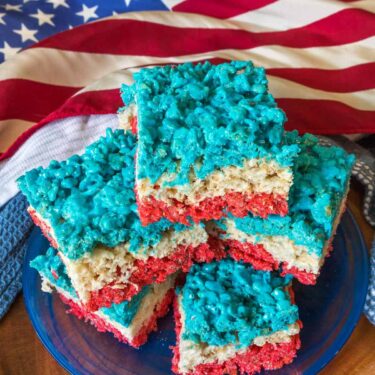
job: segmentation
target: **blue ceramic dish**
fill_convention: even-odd
[[[61,365],[72,374],[105,374],[112,375],[123,374],[127,375],[134,374],[147,375],[170,374],[172,352],[169,347],[175,343],[174,326],[171,313],[161,321],[159,331],[152,334],[147,344],[137,350],[115,340],[111,334],[99,333],[91,326],[66,313],[65,307],[57,295],[45,293],[40,290],[40,279],[36,271],[29,267],[29,262],[40,253],[45,251],[48,244],[37,228],[31,236],[25,260],[23,276],[23,285],[25,304],[33,325],[39,337],[48,350]],[[296,302],[300,308],[300,317],[304,325],[301,333],[302,347],[294,363],[280,370],[268,373],[273,375],[286,374],[315,374],[331,360],[343,346],[355,327],[362,311],[368,284],[368,255],[359,229],[350,212],[345,212],[334,241],[334,251],[326,263],[316,286],[304,286],[295,282]]]

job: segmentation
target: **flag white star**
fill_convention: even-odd
[[[125,0],[126,7],[127,6],[129,6],[131,2],[131,0]]]
[[[91,18],[98,18],[98,15],[95,13],[98,7],[98,6],[91,7],[91,8],[86,6],[84,3],[81,11],[77,13],[76,14],[83,17],[84,18],[84,22],[86,22]]]
[[[115,11],[113,11],[112,13],[112,17],[113,16],[119,15],[120,14]]]
[[[38,8],[37,13],[31,14],[30,16],[37,19],[38,21],[38,25],[41,26],[44,24],[48,24],[52,26],[55,26],[54,21],[53,23],[52,19],[54,16],[53,14],[49,14],[45,13],[39,9]]]
[[[14,32],[20,35],[22,39],[22,42],[29,40],[36,42],[38,41],[35,35],[37,32],[37,30],[28,29],[24,24],[21,24],[21,29],[14,30]]]
[[[58,8],[60,6],[64,7],[69,8],[69,5],[65,2],[68,0],[46,0],[49,1],[47,2],[52,4],[54,9]]]
[[[4,24],[5,25],[6,24],[4,20],[3,21],[3,17],[6,15],[4,13],[0,13],[0,24]]]
[[[14,11],[21,12],[21,5],[16,5],[6,4],[4,7],[6,11]]]
[[[182,2],[182,0],[162,0],[162,2],[167,8],[171,10],[172,8]]]
[[[0,48],[0,54],[1,52],[4,56],[4,60],[6,60],[15,55],[21,48],[11,47],[8,43],[4,41],[4,47],[2,48]]]

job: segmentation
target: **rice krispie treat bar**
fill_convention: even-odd
[[[136,167],[136,187],[140,218],[144,225],[166,218],[173,222],[188,224],[190,220],[197,222],[203,219],[217,219],[229,213],[237,217],[245,216],[249,210],[260,217],[266,217],[270,214],[285,215],[288,210],[287,199],[292,180],[291,167],[299,146],[288,144],[284,139],[285,114],[278,107],[269,91],[264,69],[254,67],[251,62],[234,61],[217,65],[208,63],[193,65],[189,63],[173,66],[165,66],[142,70],[134,75],[135,83],[131,86],[122,85],[122,97],[126,107],[119,110],[120,126],[137,132],[138,140]]]
[[[157,322],[158,318],[163,317],[168,311],[174,295],[174,286],[175,276],[171,275],[162,284],[153,284],[145,287],[129,301],[126,301],[119,304],[112,304],[109,308],[104,307],[95,312],[88,311],[79,299],[66,273],[66,268],[57,254],[55,249],[49,248],[45,255],[40,255],[31,262],[31,266],[39,272],[42,279],[42,290],[46,292],[56,291],[64,303],[69,306],[69,312],[81,319],[90,322],[100,332],[111,332],[120,341],[128,344],[136,348],[146,343],[149,333],[157,329]]]
[[[129,299],[140,291],[146,285],[165,281],[167,276],[179,270],[187,271],[193,262],[212,261],[216,255],[209,247],[207,242],[208,236],[203,226],[198,224],[189,226],[170,223],[166,218],[146,227],[142,226],[138,216],[134,188],[134,158],[136,142],[134,135],[119,130],[113,131],[108,129],[106,135],[88,147],[82,156],[75,155],[62,162],[52,161],[47,168],[37,168],[28,172],[18,180],[20,189],[26,196],[30,204],[29,211],[35,223],[40,226],[58,252],[66,267],[67,272],[80,299],[88,310],[93,310]]]
[[[298,319],[298,309],[294,302],[289,279],[282,278],[273,273],[254,270],[251,265],[225,259],[219,262],[215,262],[205,265],[194,265],[188,274],[185,285],[178,291],[175,306],[175,314],[177,343],[174,349],[173,370],[176,374],[192,374],[197,375],[216,374],[253,374],[263,370],[277,369],[292,362],[300,345],[299,333],[301,325]]]
[[[331,243],[345,206],[352,166],[354,162],[354,156],[346,153],[342,148],[320,146],[316,137],[310,135],[306,135],[299,140],[301,152],[295,163],[294,174],[294,184],[290,192],[289,205],[289,215],[282,217],[272,215],[266,219],[259,218],[250,214],[242,218],[229,217],[217,222],[219,228],[217,232],[229,250],[229,254],[235,259],[252,263],[256,269],[267,270],[278,269],[281,265],[283,274],[291,274],[304,284],[315,284],[323,263],[331,248]]]

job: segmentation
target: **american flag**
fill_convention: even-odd
[[[375,128],[375,0],[348,1],[326,0],[303,1],[299,0],[184,0],[126,0],[91,1],[50,0],[46,1],[9,1],[0,5],[0,55],[7,60],[0,65],[0,154],[0,207],[18,192],[15,179],[26,170],[39,165],[46,165],[52,159],[60,160],[75,152],[80,152],[89,143],[99,136],[107,126],[116,127],[116,110],[121,104],[118,90],[121,82],[130,82],[131,73],[143,66],[191,61],[233,59],[250,59],[267,69],[271,91],[288,116],[287,128],[324,134],[373,132]],[[144,12],[126,12],[134,9],[148,10]],[[15,55],[21,47],[28,47]]]

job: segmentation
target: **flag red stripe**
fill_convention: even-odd
[[[362,64],[343,69],[326,69],[304,68],[270,68],[266,69],[268,76],[275,76],[299,83],[308,87],[325,91],[347,93],[371,89],[375,88],[375,62],[369,62],[371,63]],[[213,58],[208,60],[213,64],[219,64],[229,60],[219,58]]]
[[[16,118],[28,121],[38,122],[50,113],[54,111],[75,93],[80,89],[46,84],[20,79],[18,80],[14,79],[0,82],[0,94],[4,97],[12,95],[13,100],[0,102],[0,120],[3,120]],[[374,88],[375,86],[375,63],[368,63],[345,69],[337,70],[304,69],[290,68],[270,69],[266,70],[268,74],[287,79],[317,89],[335,92],[352,92]],[[88,92],[86,96],[79,95],[88,102],[87,106],[95,108],[90,102],[90,95],[99,95],[96,93]],[[211,59],[210,61],[214,63],[219,63],[225,61],[222,59]],[[100,113],[108,113],[115,112],[117,108],[108,111],[104,110]],[[29,95],[37,91],[39,95]],[[82,100],[82,108],[86,105]]]
[[[0,81],[0,96],[5,97],[10,94],[14,100],[5,100],[0,103],[0,120],[4,120],[16,118],[28,121],[38,122],[46,116],[55,110],[80,89],[39,83],[27,80],[15,80]],[[347,93],[375,88],[375,63],[368,63],[341,70],[331,70],[294,68],[267,69],[267,74],[287,79],[312,88],[327,91]],[[95,108],[96,104],[92,105],[91,100],[91,95],[95,96],[92,100],[96,100],[97,92],[88,92],[84,95],[78,95],[86,100],[81,102],[82,108],[86,106]],[[211,59],[211,63],[219,63],[226,60],[221,59]],[[102,113],[111,113],[112,109],[108,112],[104,108]],[[38,95],[29,95],[37,91]]]
[[[375,112],[357,110],[340,103],[326,100],[281,99],[277,101],[288,115],[288,121],[285,128],[289,130],[298,129],[301,133],[310,132],[316,134],[328,134],[375,133]],[[86,93],[72,98],[61,108],[25,132],[2,154],[0,154],[0,161],[11,157],[26,140],[40,128],[52,121],[71,116],[114,113],[121,104],[118,95],[118,90],[105,90]],[[89,102],[84,101],[89,97]]]
[[[154,23],[134,20],[109,20],[87,24],[57,35],[36,44],[30,48],[44,47],[83,52],[150,56],[165,57],[199,53],[223,49],[247,49],[265,45],[279,45],[299,48],[337,45],[351,43],[374,35],[375,31],[374,15],[366,11],[355,9],[347,9],[306,26],[286,31],[253,33],[248,31],[227,29],[177,28]],[[344,31],[350,28],[350,32]]]
[[[346,93],[370,89],[375,88],[375,63],[371,63],[363,64],[344,69],[338,70],[313,69],[309,68],[275,68],[267,69],[267,74],[287,79],[304,85],[313,88],[326,91]]]
[[[357,110],[338,102],[323,100],[283,99],[278,99],[277,101],[280,107],[287,113],[288,119],[286,126],[287,130],[297,129],[301,132],[309,132],[317,134],[358,133],[375,133],[375,112]],[[28,130],[19,137],[13,145],[0,155],[0,161],[12,156],[22,144],[26,140],[36,131],[43,126],[52,121],[71,116],[116,113],[118,108],[122,105],[118,89],[98,91],[84,93],[70,98],[65,104]],[[340,124],[339,131],[337,124]],[[331,127],[330,124],[336,124]]]
[[[79,90],[79,88],[75,88],[45,84],[23,79],[11,79],[0,81],[0,97],[4,99],[0,101],[0,120],[13,119],[19,119],[37,122],[60,106],[65,100]]]
[[[237,1],[229,0],[207,0],[203,1],[199,0],[187,0],[173,7],[173,11],[192,13],[200,14],[223,19],[229,18],[266,6],[278,0],[235,0]]]
[[[308,132],[316,134],[340,134],[363,133],[375,133],[375,111],[361,111],[348,106],[342,103],[326,100],[283,99],[277,99],[278,105],[286,112],[288,119],[286,126],[287,130],[297,129],[301,132]]]
[[[338,134],[337,125],[330,127],[331,123],[341,125],[340,133],[375,132],[375,111],[366,111],[358,110],[338,102],[326,100],[288,99],[279,98],[277,101],[278,105],[286,112],[288,119],[287,126],[288,130],[297,129],[303,132],[310,132],[320,134]],[[84,93],[68,100],[64,106],[54,114],[52,119],[61,118],[77,115],[95,114],[116,113],[118,108],[123,105],[117,89],[112,90],[98,91]],[[47,118],[47,122],[52,120]]]

